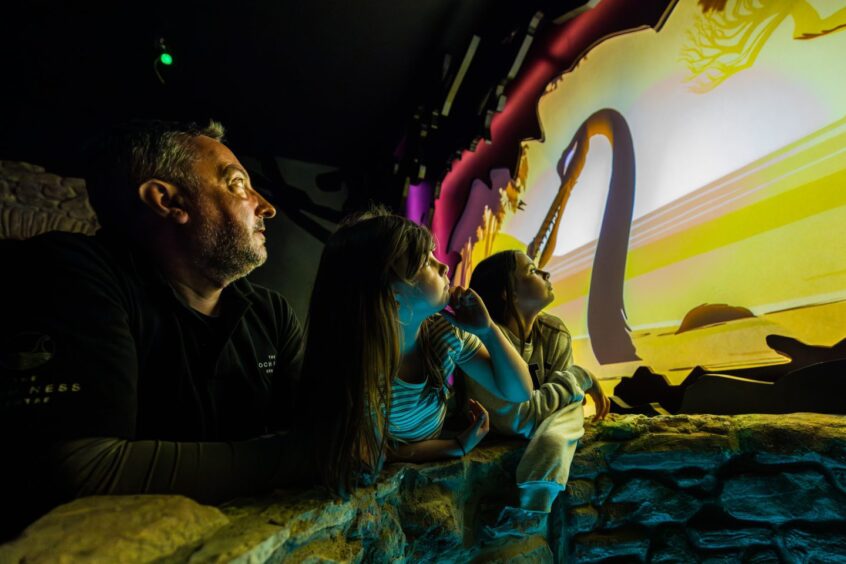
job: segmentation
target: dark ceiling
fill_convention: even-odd
[[[86,138],[109,124],[137,117],[202,121],[214,117],[228,128],[229,142],[238,154],[277,155],[358,170],[388,170],[402,141],[419,126],[420,113],[439,108],[474,34],[481,37],[480,47],[450,115],[456,135],[440,139],[446,153],[465,147],[481,131],[484,117],[480,103],[506,73],[536,11],[544,11],[548,20],[584,2],[536,0],[428,0],[193,2],[49,2],[37,0],[7,16],[3,37],[5,53],[0,158],[35,162],[63,175],[78,174],[78,148]],[[164,38],[175,64],[158,68],[164,83],[155,74],[158,38]]]

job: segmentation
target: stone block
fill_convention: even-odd
[[[839,465],[846,464],[846,416],[809,413],[791,413],[775,415],[739,415],[734,418],[733,441],[741,452],[795,455],[811,453],[829,458]]]
[[[795,562],[846,563],[846,523],[841,523],[833,530],[809,530],[800,528],[788,529],[781,532],[780,536],[785,553]]]
[[[695,551],[688,541],[683,527],[662,527],[656,531],[650,549],[651,556],[649,560],[651,564],[671,564],[691,562],[697,562],[699,559]]]
[[[692,489],[699,490],[706,493],[712,493],[717,489],[718,482],[714,474],[700,468],[685,468],[671,474],[669,477],[678,489]]]
[[[95,496],[79,499],[58,507],[28,527],[18,539],[0,547],[0,562],[34,562],[48,560],[58,562],[92,561],[107,562],[149,561],[170,555],[185,545],[199,542],[228,523],[228,518],[217,508],[202,505],[182,496],[137,495],[133,496]]]
[[[593,481],[584,479],[575,479],[568,482],[564,491],[560,495],[568,506],[574,507],[591,503],[596,493]]]
[[[797,520],[814,522],[841,521],[846,520],[846,498],[830,485],[822,474],[814,471],[799,471],[765,475],[745,474],[726,481],[720,498],[721,504],[725,511],[739,519],[779,524]]]
[[[414,538],[426,536],[443,538],[450,537],[453,542],[460,542],[463,535],[463,524],[455,502],[455,493],[448,490],[437,484],[432,484],[415,488],[402,492],[402,497],[400,513],[402,525],[406,535]]]
[[[757,453],[753,456],[753,460],[759,464],[776,466],[781,465],[794,465],[798,463],[810,466],[817,466],[829,469],[835,469],[846,470],[846,463],[828,457],[815,452],[803,451],[796,451],[783,453],[775,452],[765,452]]]
[[[596,502],[598,505],[602,505],[606,502],[608,497],[613,490],[615,483],[609,474],[603,474],[598,476],[595,482],[596,484]]]
[[[646,470],[670,472],[685,468],[716,469],[733,455],[728,436],[703,433],[675,434],[671,433],[658,433],[642,436],[625,444],[608,459],[610,469],[617,471]]]
[[[360,541],[350,541],[339,534],[331,537],[315,539],[306,544],[294,548],[288,552],[282,562],[309,564],[317,564],[351,562],[357,562],[361,561],[364,551]]]
[[[648,417],[640,415],[624,417],[609,415],[608,418],[595,424],[586,429],[586,437],[593,441],[624,441],[631,440],[642,435],[648,431]]]
[[[596,532],[580,535],[576,535],[573,539],[573,551],[574,561],[580,563],[595,562],[611,558],[625,558],[634,561],[644,561],[649,547],[649,537],[644,531],[635,529],[618,529],[608,531]]]
[[[554,562],[553,554],[546,540],[540,536],[534,536],[523,539],[516,539],[510,542],[505,542],[500,545],[483,550],[472,562],[494,564],[550,564]]]
[[[764,528],[752,527],[751,528],[710,530],[689,529],[689,534],[692,541],[699,549],[716,550],[736,548],[744,548],[752,546],[769,546],[772,542],[772,530]]]
[[[229,562],[236,558],[248,555],[247,560],[253,562],[262,562],[273,561],[274,555],[288,550],[283,549],[290,537],[290,530],[280,526],[271,524],[263,519],[252,517],[235,520],[220,529],[210,538],[203,541],[200,546],[192,545],[185,546],[177,552],[157,564],[174,564],[186,562],[220,563]]]
[[[629,481],[612,494],[609,500],[610,504],[606,505],[608,521],[607,525],[613,527],[628,522],[651,526],[667,523],[685,523],[702,507],[702,502],[693,496],[670,488],[655,481],[637,478]],[[623,506],[615,508],[618,504]]]
[[[598,510],[591,506],[582,506],[567,510],[566,531],[569,535],[580,533],[585,533],[593,531],[596,527],[599,520],[599,514]]]
[[[606,472],[608,468],[607,459],[620,448],[620,445],[615,443],[594,443],[592,444],[587,444],[578,448],[572,462],[569,475],[570,479],[587,478],[593,478],[598,474]]]

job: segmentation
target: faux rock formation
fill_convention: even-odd
[[[313,562],[513,562],[595,562],[600,560],[666,562],[720,561],[731,562],[846,562],[846,417],[815,414],[723,416],[687,415],[656,417],[611,415],[606,421],[589,426],[573,464],[570,484],[554,505],[545,527],[514,521],[511,531],[499,530],[495,539],[484,532],[495,524],[502,507],[514,498],[514,471],[526,443],[519,441],[489,442],[462,459],[442,463],[391,465],[375,486],[360,489],[346,500],[333,499],[318,491],[281,491],[260,499],[241,499],[218,509],[200,506],[178,496],[142,496],[89,498],[58,508],[37,522],[19,539],[0,548],[0,562],[35,562],[66,553],[68,561],[83,557],[106,562]]]
[[[18,541],[0,547],[0,562],[73,562],[90,559],[105,562],[135,562],[150,561],[171,554],[180,548],[200,540],[227,523],[228,519],[217,508],[204,506],[181,496],[99,496],[79,499],[55,509],[28,528]]]
[[[89,204],[84,180],[77,178],[63,178],[54,174],[47,173],[43,167],[21,162],[0,161],[0,239],[25,239],[49,231],[57,230],[93,234],[97,228],[96,216]]]

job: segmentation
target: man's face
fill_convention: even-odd
[[[198,136],[189,141],[194,145],[196,157],[192,166],[196,182],[195,191],[190,196],[189,224],[192,250],[198,265],[206,275],[224,284],[244,276],[267,260],[267,251],[265,247],[264,220],[275,215],[275,208],[253,189],[247,172],[232,152],[223,144],[205,136]]]

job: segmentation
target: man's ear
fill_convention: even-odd
[[[156,179],[150,179],[141,184],[138,189],[139,199],[157,215],[163,218],[170,219],[180,224],[187,223],[189,217],[187,211],[184,206],[184,200],[178,187],[174,184]]]

